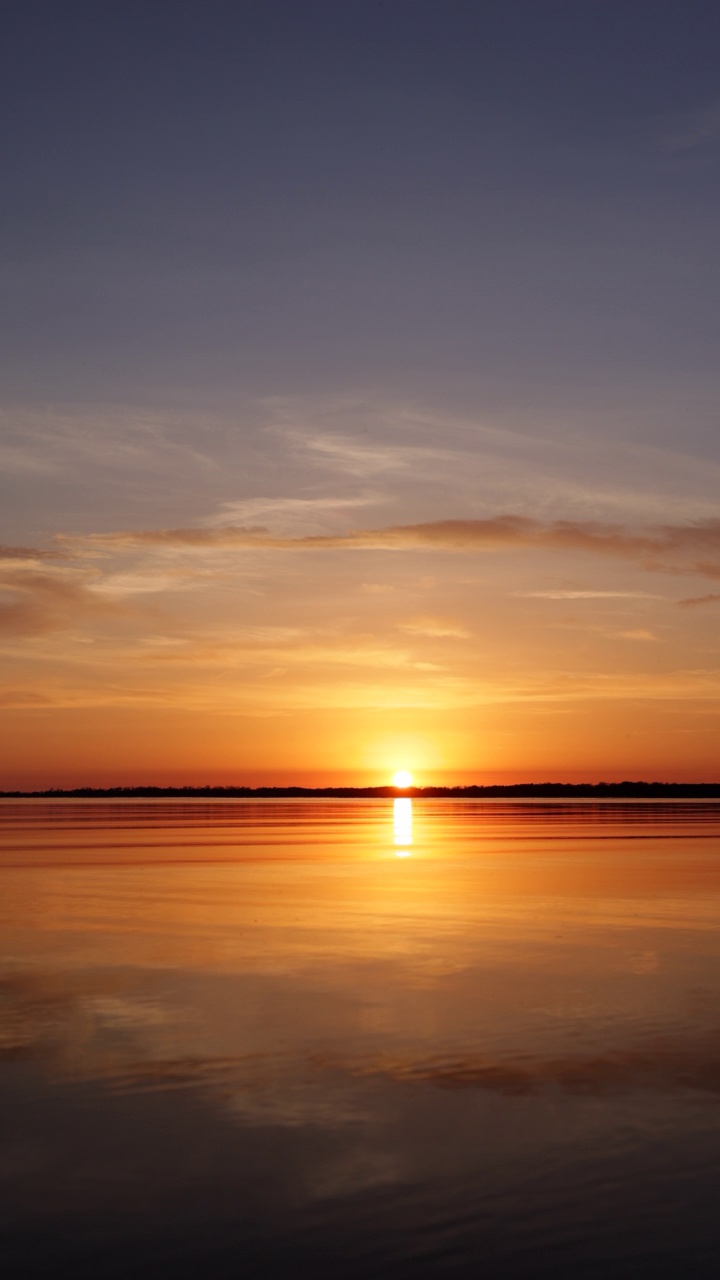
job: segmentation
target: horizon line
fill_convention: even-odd
[[[616,782],[544,782],[434,785],[400,787],[390,784],[364,786],[336,785],[309,787],[298,785],[264,785],[253,787],[242,784],[163,785],[147,784],[37,788],[32,790],[0,790],[0,799],[47,798],[177,798],[181,797],[216,798],[385,798],[500,797],[505,796],[550,798],[561,795],[582,797],[603,796],[637,797],[666,794],[687,798],[720,798],[720,782],[684,782],[630,779]]]

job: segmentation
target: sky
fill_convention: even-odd
[[[406,767],[419,783],[642,779],[720,780],[720,364],[718,348],[720,289],[720,10],[703,0],[441,0],[179,0],[166,4],[8,2],[2,14],[0,270],[0,648],[0,788],[124,784],[373,784]]]

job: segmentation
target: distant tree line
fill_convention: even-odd
[[[431,786],[400,789],[390,786],[366,787],[295,787],[197,786],[163,787],[156,786],[54,788],[34,791],[0,791],[0,798],[75,799],[158,799],[168,798],[215,799],[266,798],[271,799],[294,798],[337,798],[341,799],[392,798],[401,795],[413,798],[481,798],[551,799],[560,798],[591,799],[720,799],[720,783],[689,783],[633,781],[581,783],[546,782],[505,785]]]

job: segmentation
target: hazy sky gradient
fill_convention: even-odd
[[[720,297],[720,13],[708,3],[409,0],[39,4],[29,1],[4,8],[1,143],[6,197],[0,208],[0,461],[4,476],[0,572],[1,699],[5,707],[0,786],[108,782],[384,780],[389,769],[411,767],[420,779],[720,777],[720,470],[718,312]]]

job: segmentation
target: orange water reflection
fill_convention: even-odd
[[[586,1239],[596,1204],[595,1249],[626,1231],[628,1256],[645,1247],[634,1224],[653,1212],[651,1246],[666,1227],[676,1248],[676,1207],[691,1186],[688,1214],[696,1213],[696,1188],[720,1157],[720,807],[706,805],[413,802],[411,812],[387,802],[0,803],[0,1118],[17,1129],[16,1217],[42,1242],[46,1213],[75,1224],[66,1239],[78,1239],[95,1211],[122,1230],[156,1212],[158,1227],[146,1226],[152,1276],[159,1251],[176,1249],[162,1274],[177,1275],[189,1205],[201,1204],[214,1233],[244,1241],[265,1221],[264,1247],[284,1250],[290,1204],[328,1240],[340,1205],[352,1205],[327,1248],[339,1259],[343,1248],[376,1250],[365,1274],[395,1276],[398,1251],[406,1250],[413,1276],[427,1247],[431,1274],[438,1242],[462,1238],[469,1259],[501,1245],[467,1244],[468,1234],[498,1220],[497,1188],[504,1187],[505,1258],[521,1236],[541,1252],[553,1240]],[[667,1142],[667,1187],[627,1209],[657,1167],[660,1142]],[[580,1205],[581,1233],[567,1208],[579,1171],[593,1191]],[[370,1228],[363,1197],[378,1193]],[[536,1170],[540,1191],[528,1190],[527,1169]],[[706,1226],[709,1258],[720,1241]],[[670,1207],[658,1216],[657,1195]]]
[[[231,1022],[233,1047],[292,1039],[295,1023],[307,1034],[350,1040],[356,1050],[370,1028],[384,1028],[390,1039],[466,1043],[482,1031],[482,1043],[579,1035],[612,1018],[620,1030],[683,1016],[687,1005],[687,968],[694,955],[720,956],[716,931],[720,918],[720,815],[714,806],[572,805],[523,806],[416,801],[414,816],[383,803],[313,802],[9,804],[2,805],[0,925],[2,969],[16,973],[49,972],[56,987],[71,975],[75,992],[100,968],[111,1000],[128,972],[267,977],[293,991],[294,1005],[249,1034],[242,1006],[230,1006],[227,985],[210,1039],[226,1046]],[[143,1014],[142,1034],[148,1045],[181,1033],[184,995],[157,1022]],[[207,1007],[201,1033],[193,1020],[187,1043],[203,1053],[213,1020]],[[406,852],[411,838],[413,858],[397,861],[397,849]]]

